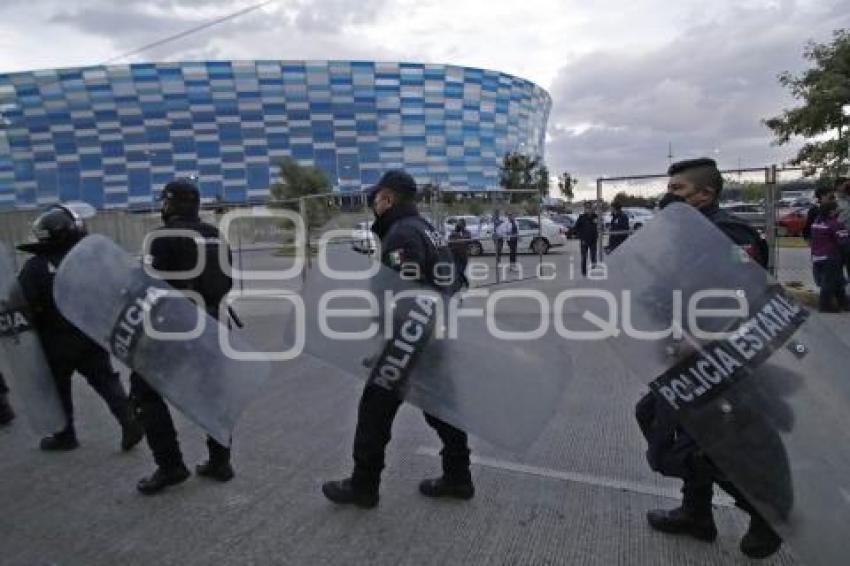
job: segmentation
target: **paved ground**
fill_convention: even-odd
[[[118,431],[103,405],[81,379],[75,383],[81,449],[67,454],[41,454],[21,418],[0,434],[0,565],[232,564],[748,564],[736,547],[747,518],[721,498],[715,511],[721,536],[715,545],[658,534],[648,528],[643,517],[650,508],[676,506],[677,483],[660,479],[645,465],[644,444],[632,419],[632,409],[643,387],[625,378],[615,359],[592,360],[595,371],[577,372],[564,393],[558,414],[537,442],[525,454],[508,453],[473,439],[477,496],[470,502],[433,502],[416,493],[419,479],[439,472],[438,441],[416,410],[405,406],[396,421],[379,508],[369,511],[335,507],[320,495],[320,482],[348,474],[359,382],[310,358],[280,368],[262,397],[249,408],[237,431],[235,445],[236,480],[223,486],[195,478],[154,499],[135,494],[134,482],[153,468],[145,446],[125,455],[117,451]],[[195,426],[177,418],[188,463],[194,463],[204,456],[202,433]],[[274,342],[280,324],[268,315],[247,319],[251,336],[263,346]],[[765,564],[796,564],[787,548]],[[829,319],[846,336],[850,326],[843,317]],[[257,253],[251,265],[267,265],[277,261]],[[560,265],[568,261],[568,254],[552,256]]]

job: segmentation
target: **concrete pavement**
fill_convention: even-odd
[[[644,520],[647,509],[677,506],[678,482],[662,479],[648,469],[644,456],[645,444],[631,415],[644,386],[629,380],[616,359],[584,360],[563,393],[558,413],[535,444],[522,454],[508,453],[473,438],[476,498],[469,502],[430,501],[417,493],[418,480],[439,474],[438,440],[416,409],[405,405],[396,421],[379,508],[370,511],[334,506],[320,494],[321,481],[347,476],[360,382],[314,359],[305,358],[279,369],[262,396],[249,408],[237,429],[234,448],[235,481],[220,485],[196,477],[154,498],[139,497],[133,488],[136,480],[154,469],[145,445],[125,455],[118,450],[119,431],[102,403],[80,378],[74,383],[81,449],[65,454],[43,454],[21,418],[0,434],[0,565],[225,564],[645,564],[707,565],[750,564],[736,549],[747,524],[746,516],[719,497],[715,513],[721,535],[714,545],[652,532]],[[260,347],[273,344],[281,324],[272,316],[255,313],[246,317],[246,331]],[[175,413],[188,465],[205,458],[202,431]],[[763,564],[797,564],[788,547]],[[274,266],[276,259],[258,257],[252,265]],[[849,328],[843,318],[829,321],[844,332]],[[569,252],[550,256],[559,262],[569,262]],[[533,265],[537,258],[524,255],[523,263]]]

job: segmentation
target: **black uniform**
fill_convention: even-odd
[[[507,240],[509,251],[509,262],[511,266],[515,265],[517,260],[517,252],[519,233],[518,226],[515,219],[513,217],[509,217],[507,221],[510,223],[510,231]]]
[[[5,425],[12,421],[14,418],[14,412],[8,402],[8,394],[9,392],[2,374],[0,374],[0,426]]]
[[[392,423],[402,401],[396,393],[374,384],[369,384],[364,387],[358,410],[358,418],[353,451],[354,469],[351,479],[352,486],[359,492],[376,494],[380,483],[380,475],[384,465],[385,449],[390,439]],[[400,263],[416,264],[428,283],[437,286],[433,278],[434,266],[441,258],[439,251],[434,244],[436,233],[433,227],[419,215],[414,204],[398,204],[376,219],[371,229],[382,242],[382,263],[397,269]],[[425,412],[425,420],[437,433],[443,443],[442,456],[443,474],[447,481],[454,484],[471,484],[470,457],[466,433]],[[456,282],[447,287],[438,288],[450,293],[456,290]]]
[[[683,496],[682,511],[688,515],[711,525],[703,534],[707,540],[712,538],[713,521],[711,517],[711,504],[714,484],[718,485],[735,499],[736,505],[748,513],[756,520],[766,525],[761,516],[735,485],[727,479],[693,439],[680,425],[665,401],[651,391],[639,401],[636,407],[636,419],[648,443],[647,457],[652,469],[666,476],[683,479],[682,492]],[[766,489],[774,500],[782,499],[775,507],[788,509],[790,505],[790,470],[778,433],[766,424],[759,429],[764,433],[759,436],[761,443],[769,446],[753,447],[769,461],[772,468],[765,478],[776,476],[777,481],[770,484]],[[767,264],[767,245],[763,238],[745,222],[716,206],[701,210],[705,216],[764,268]],[[730,438],[728,442],[749,442],[744,438]],[[718,429],[718,434],[729,432]]]
[[[581,213],[578,218],[574,227],[574,231],[580,241],[581,261],[581,271],[582,275],[587,275],[587,261],[588,251],[590,254],[591,264],[595,264],[597,259],[596,254],[596,248],[598,237],[598,217],[596,213]]]
[[[159,393],[147,384],[140,374],[133,372],[131,376],[131,397],[136,408],[138,418],[144,427],[147,440],[158,468],[165,470],[183,469],[184,465],[174,425],[167,406]],[[217,253],[218,245],[227,245],[220,241],[219,231],[213,226],[203,222],[196,216],[175,216],[168,219],[162,229],[176,229],[196,231],[207,243],[204,247],[207,259],[203,273],[195,279],[166,280],[173,288],[197,291],[204,298],[207,311],[214,318],[218,319],[219,303],[232,286],[231,280],[220,269]],[[187,237],[169,236],[154,239],[150,249],[151,265],[155,270],[166,273],[191,270],[197,263],[198,247],[194,240]],[[207,441],[211,464],[229,462],[230,449],[208,436]]]
[[[110,410],[125,431],[136,428],[127,395],[117,373],[113,369],[108,353],[74,326],[60,314],[54,301],[53,288],[55,273],[68,250],[40,252],[26,262],[18,277],[24,295],[32,311],[33,325],[38,333],[50,368],[57,385],[59,395],[67,420],[66,428],[58,434],[74,438],[74,421],[71,379],[74,372],[78,371],[107,404]]]
[[[629,226],[629,218],[624,212],[620,211],[612,214],[610,229],[611,233],[609,240],[608,253],[612,252],[628,238]]]
[[[456,229],[451,232],[449,236],[449,243],[454,260],[460,284],[469,287],[469,282],[466,276],[466,271],[468,264],[469,247],[472,237],[469,231],[465,229]]]

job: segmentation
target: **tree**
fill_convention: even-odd
[[[629,194],[623,191],[619,191],[614,197],[611,202],[612,204],[617,203],[624,207],[633,207],[654,208],[657,199],[654,197],[649,198],[636,195]]]
[[[428,182],[420,186],[417,192],[417,200],[420,202],[430,203],[433,196],[440,194],[440,185]]]
[[[850,30],[841,29],[835,31],[831,42],[823,44],[809,42],[802,53],[814,65],[797,77],[786,71],[777,77],[781,85],[788,88],[793,97],[803,104],[794,108],[783,110],[781,115],[764,120],[765,125],[774,132],[776,145],[787,144],[795,135],[808,139],[791,163],[822,167],[831,172],[839,172],[848,166],[848,130],[850,118],[843,115],[842,107],[850,102]]]
[[[539,158],[528,156],[517,152],[505,154],[500,169],[500,185],[507,190],[531,190],[536,191],[542,196],[548,194],[549,188],[549,171]]]
[[[326,199],[320,198],[319,195],[331,195],[332,189],[329,181],[322,170],[314,166],[302,166],[290,157],[285,157],[279,163],[280,167],[281,181],[272,185],[270,190],[275,199],[279,201],[291,201],[283,203],[284,207],[300,212],[299,203],[293,201],[307,197],[314,197],[307,199],[306,204],[308,218],[304,219],[310,227],[322,226],[335,215],[337,211],[330,198]]]
[[[561,195],[567,200],[571,202],[574,198],[574,188],[578,182],[578,178],[573,178],[571,174],[565,170],[558,179],[558,188]]]
[[[295,199],[307,196],[330,193],[332,189],[330,183],[322,170],[314,166],[302,166],[290,157],[286,157],[279,161],[281,181],[272,185],[271,190],[272,195],[278,200],[286,200]]]

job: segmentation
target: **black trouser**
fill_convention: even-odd
[[[133,372],[130,377],[131,396],[136,413],[137,418],[144,428],[146,439],[158,467],[165,469],[180,467],[184,465],[175,427],[169,410],[161,395],[154,389],[137,373]],[[229,462],[230,458],[230,449],[207,436],[207,443],[210,460],[213,464]]]
[[[848,301],[846,295],[842,261],[836,258],[813,262],[814,279],[820,288],[819,306],[821,310],[831,310],[836,307],[840,309],[848,307]],[[833,307],[833,301],[837,304]]]
[[[7,395],[9,391],[4,379],[2,373],[0,373],[0,396],[5,395]]]
[[[585,277],[587,274],[587,261],[588,251],[590,254],[591,264],[595,265],[597,261],[597,252],[596,248],[597,240],[580,240],[581,262],[581,272]]]
[[[353,452],[354,464],[352,482],[356,489],[374,492],[378,490],[381,472],[384,467],[385,449],[390,440],[392,424],[401,402],[396,394],[376,385],[367,385],[364,389],[360,400]],[[443,474],[447,481],[455,483],[471,483],[470,464],[470,453],[465,432],[425,412],[425,421],[436,431],[443,444],[441,451]]]
[[[516,263],[518,240],[515,236],[508,239],[509,257],[509,261],[511,265]]]
[[[66,418],[66,426],[64,430],[70,432],[74,431],[74,412],[72,392],[72,377],[75,371],[79,372],[100,397],[105,401],[110,411],[122,426],[126,425],[131,416],[131,410],[127,394],[120,380],[119,374],[113,370],[108,353],[100,347],[92,346],[85,346],[76,349],[64,348],[60,351],[46,351],[47,359],[57,387],[59,396]]]
[[[457,272],[457,276],[458,280],[462,286],[470,287],[469,281],[466,275],[466,272],[468,264],[468,258],[460,256],[455,256],[455,265]]]
[[[763,520],[762,516],[733,483],[724,477],[707,457],[695,455],[694,459],[702,462],[693,466],[691,474],[685,478],[682,488],[683,500],[682,507],[687,513],[700,517],[705,517],[711,515],[712,509],[713,486],[716,484],[734,499],[736,506],[753,516]]]
[[[845,251],[843,254],[843,262],[847,280],[850,280],[850,251]]]
[[[496,257],[496,262],[497,266],[500,262],[502,253],[504,239],[500,238],[494,238],[494,242]]]

